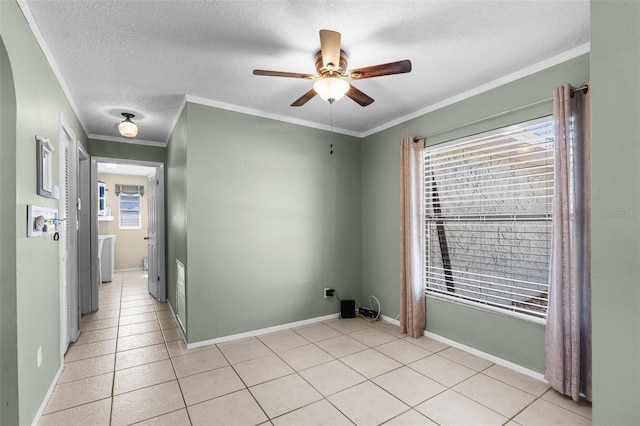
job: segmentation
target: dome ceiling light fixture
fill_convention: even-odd
[[[412,65],[410,60],[404,60],[361,68],[347,71],[348,58],[346,54],[341,48],[341,34],[335,31],[327,30],[319,30],[321,49],[316,53],[315,62],[317,75],[255,69],[253,75],[305,79],[317,79],[312,89],[293,102],[290,106],[297,107],[302,106],[317,95],[331,104],[340,99],[345,95],[363,107],[372,104],[375,100],[346,81],[346,79],[359,80],[376,77],[406,73],[411,71]]]
[[[126,118],[118,125],[118,130],[122,136],[130,138],[136,137],[138,133],[138,128],[136,124],[130,119],[136,116],[131,113],[124,112],[120,114]]]
[[[326,77],[320,79],[314,83],[313,88],[320,97],[331,104],[336,101],[340,100],[349,90],[350,84],[340,77]]]

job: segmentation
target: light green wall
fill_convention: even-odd
[[[167,254],[166,258],[167,278],[167,299],[177,314],[176,297],[176,264],[175,259],[179,259],[183,264],[188,265],[187,252],[187,148],[187,127],[186,119],[187,109],[185,105],[181,113],[167,145],[166,190],[166,244]]]
[[[132,160],[160,162],[165,164],[166,158],[166,148],[158,146],[145,145],[133,143],[126,143],[93,139],[89,139],[88,142],[89,147],[88,151],[91,156],[112,158]]]
[[[589,56],[585,56],[367,137],[363,143],[352,138],[189,104],[182,113],[167,150],[168,206],[167,231],[169,276],[168,296],[173,297],[174,258],[187,255],[190,314],[200,319],[190,332],[191,342],[337,311],[337,306],[319,296],[324,285],[338,287],[342,297],[365,298],[374,293],[382,302],[383,313],[394,318],[398,310],[399,242],[399,140],[406,135],[430,135],[444,129],[547,98],[552,87],[567,82],[578,84],[589,77]],[[639,160],[639,126],[640,2],[592,2],[592,50],[590,68],[592,88],[592,224],[594,424],[635,424],[640,416],[640,316],[640,277],[636,266],[640,251],[640,224],[635,212],[640,211]],[[25,239],[27,203],[57,208],[57,201],[35,196],[35,134],[47,135],[58,149],[58,116],[61,112],[84,144],[85,136],[18,8],[14,1],[0,1],[0,36],[7,52],[0,51],[0,125],[0,207],[1,347],[0,424],[30,424],[59,367],[58,246],[45,238]],[[427,329],[541,372],[542,327],[439,301],[429,301]],[[550,107],[545,104],[429,138],[433,143],[549,113]],[[111,149],[91,140],[88,151],[97,156],[165,161],[162,148],[113,145]],[[36,369],[35,354],[39,344],[44,348],[44,365]],[[327,157],[328,138],[335,138],[336,157]],[[10,98],[10,73],[15,85],[15,108]],[[252,195],[244,206],[238,193]],[[619,216],[609,212],[629,212]]]
[[[591,84],[592,144],[592,293],[593,351],[593,424],[598,425],[637,425],[640,418],[640,271],[638,267],[640,256],[640,22],[640,1],[606,2],[591,2]]]
[[[16,219],[16,168],[15,163],[16,141],[16,103],[12,69],[2,38],[0,38],[0,198],[0,251],[0,425],[18,424],[17,328],[16,265],[15,239]]]
[[[343,299],[359,299],[361,287],[361,261],[362,243],[361,220],[361,140],[356,138],[189,103],[187,107],[187,243],[188,259],[187,268],[188,340],[194,342],[335,313],[339,311],[337,299],[323,299],[323,287],[335,287]]]
[[[400,247],[400,140],[407,136],[426,136],[429,145],[551,114],[551,102],[543,100],[550,98],[554,87],[568,82],[578,86],[589,78],[589,55],[582,56],[408,121],[365,138],[363,148],[363,297],[373,294],[382,301],[384,315],[394,318],[399,312]],[[544,372],[544,325],[509,318],[505,316],[429,298],[427,302],[427,330],[539,372]],[[505,111],[513,112],[485,120]],[[475,124],[459,127],[480,120]]]
[[[3,175],[6,166],[15,173],[15,202],[11,200],[15,221],[11,235],[3,236],[3,245],[15,246],[15,270],[17,341],[17,365],[12,366],[17,370],[18,386],[18,423],[30,425],[61,364],[60,350],[59,273],[59,243],[52,240],[51,236],[26,238],[26,206],[32,204],[58,209],[58,200],[41,197],[36,194],[36,148],[35,135],[42,135],[49,138],[55,147],[53,156],[54,182],[58,182],[58,157],[61,151],[59,141],[59,118],[61,114],[82,143],[86,145],[86,137],[45,57],[42,53],[17,4],[13,1],[0,1],[0,35],[6,48],[14,80],[16,101],[15,139],[7,142],[15,144],[15,151],[8,157],[2,156]],[[40,345],[43,351],[43,365],[38,369],[36,359],[36,351]],[[3,353],[5,343],[11,346],[6,350],[13,350],[14,342],[3,342]]]

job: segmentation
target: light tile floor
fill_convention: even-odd
[[[270,334],[188,350],[183,344],[167,304],[155,301],[147,293],[146,278],[141,271],[117,273],[114,282],[100,285],[100,310],[82,317],[82,338],[70,347],[65,357],[65,368],[40,420],[40,425],[189,425],[415,425],[591,425],[591,407],[587,404],[577,404],[552,390],[544,383],[437,341],[425,338],[415,340],[402,335],[396,326],[380,322],[371,323],[360,319],[332,320]]]

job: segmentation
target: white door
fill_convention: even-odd
[[[76,169],[75,165],[76,157],[75,136],[65,122],[61,119],[60,132],[60,166],[59,173],[60,193],[58,218],[61,219],[58,225],[60,248],[60,319],[61,341],[61,353],[65,354],[70,342],[77,340],[79,332],[79,316],[77,282],[77,263],[76,250],[77,214],[76,181],[75,177]]]
[[[164,227],[163,214],[163,167],[158,167],[155,171],[148,176],[148,194],[147,198],[148,206],[148,232],[147,236],[148,248],[148,290],[153,297],[160,301],[164,301],[166,297],[165,283],[163,231]]]
[[[69,140],[65,137],[60,140],[61,149],[60,156],[60,189],[59,212],[58,216],[61,220],[58,226],[58,230],[60,237],[60,311],[61,354],[65,353],[70,342],[69,327],[69,278],[70,274],[69,229],[67,219],[69,215],[69,199],[68,195],[69,185]]]

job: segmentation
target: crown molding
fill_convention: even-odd
[[[586,43],[575,48],[502,77],[472,89],[453,96],[418,110],[410,114],[398,118],[366,131],[362,132],[361,137],[366,137],[434,111],[496,88],[519,79],[526,77],[590,52],[590,43]]]

